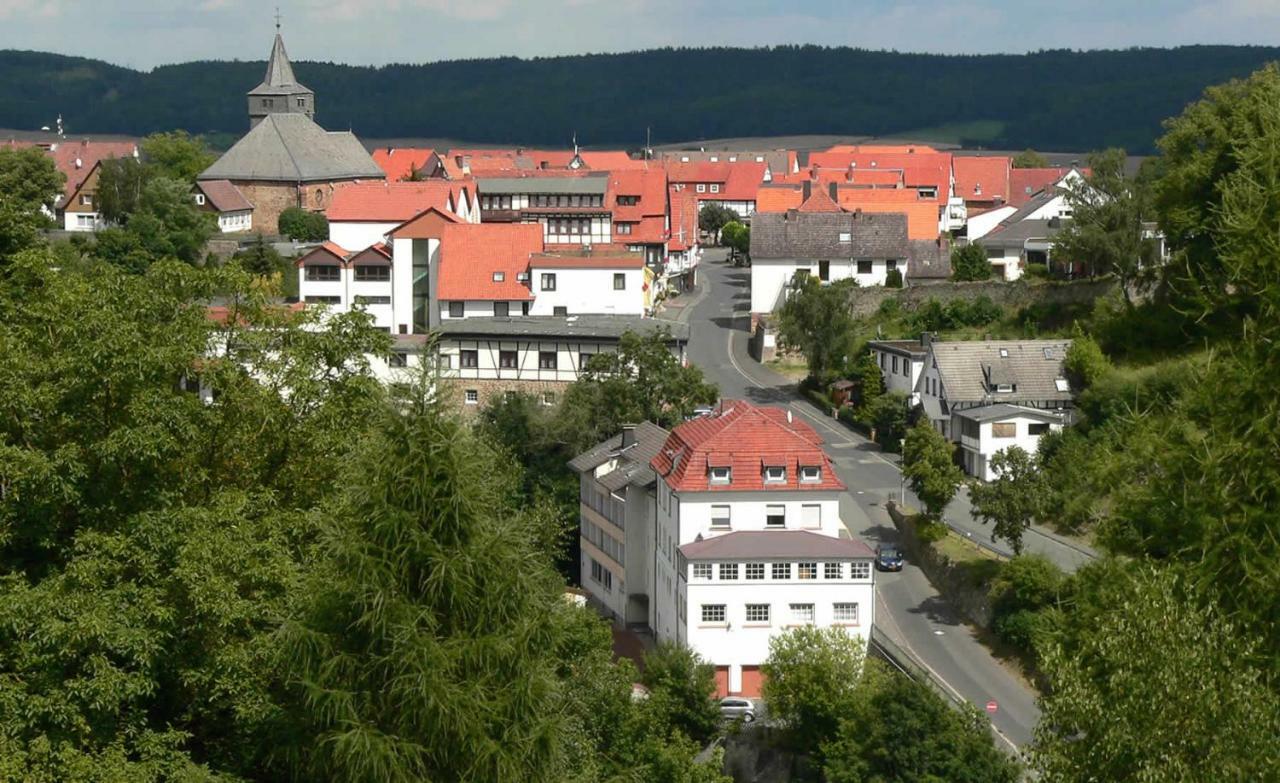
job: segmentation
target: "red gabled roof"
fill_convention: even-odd
[[[393,239],[409,239],[438,238],[441,224],[462,222],[460,218],[450,212],[431,207],[406,221],[391,231],[388,235]]]
[[[101,161],[106,159],[136,157],[137,147],[134,142],[114,142],[68,141],[64,140],[57,143],[55,148],[48,153],[52,158],[56,167],[66,176],[63,201],[58,206],[66,206],[74,196],[94,169]]]
[[[533,296],[528,285],[518,279],[520,274],[528,271],[531,254],[544,251],[543,228],[538,224],[478,224],[457,223],[442,226],[437,294],[440,300],[456,301],[471,300],[516,301],[532,300]],[[494,280],[495,273],[501,273],[502,280]]]
[[[341,265],[346,265],[351,252],[331,241],[326,241],[319,246],[298,257],[295,263],[297,267],[302,267],[307,264],[317,261],[327,263],[335,261]]]
[[[1071,167],[1049,167],[1045,168],[1014,168],[1010,173],[1010,182],[1008,198],[1008,204],[1019,207],[1026,203],[1038,192],[1056,183],[1064,177],[1071,171]]]
[[[905,215],[907,219],[908,238],[915,240],[936,240],[939,236],[940,207],[935,199],[921,199],[915,189],[887,189],[863,188],[843,186],[839,188],[837,196],[840,206],[847,211],[861,210],[870,213],[897,213]]]
[[[789,412],[781,408],[757,407],[743,400],[724,400],[717,412],[677,425],[659,453],[651,462],[651,466],[674,490],[681,491],[804,490],[842,490],[846,487],[835,475],[832,464],[821,447],[821,437],[807,424],[797,419],[788,420]],[[731,481],[724,485],[710,485],[708,464],[731,467]],[[764,466],[786,467],[786,481],[764,484]],[[806,483],[799,482],[800,466],[816,466],[822,469],[820,482]]]
[[[671,161],[663,161],[669,178],[671,182],[684,184],[707,183],[723,183],[728,179],[730,171],[730,164],[725,162],[705,162],[701,161],[685,162]]]
[[[909,188],[932,187],[936,189],[935,201],[945,204],[949,194],[952,174],[952,154],[937,152],[927,148],[915,147],[915,152],[868,153],[864,152],[840,152],[810,153],[810,164],[820,168],[888,170],[901,172],[902,183]]]
[[[803,201],[802,185],[773,185],[761,187],[757,194],[756,213],[779,213],[798,208]]]
[[[385,172],[387,181],[394,182],[403,180],[410,176],[414,171],[423,171],[430,159],[435,155],[435,150],[428,148],[379,148],[372,153],[373,160]]]
[[[669,190],[669,201],[671,213],[670,230],[670,238],[668,242],[668,250],[674,252],[687,250],[696,245],[698,238],[698,228],[699,206],[695,193],[687,189],[677,191],[674,187]]]
[[[431,208],[453,213],[456,204],[455,197],[458,187],[457,183],[441,181],[404,182],[375,181],[346,184],[336,190],[326,215],[331,222],[355,222],[402,223]]]
[[[763,182],[764,174],[767,168],[766,163],[746,162],[740,161],[727,164],[729,168],[728,175],[722,186],[720,194],[714,194],[725,201],[756,201],[757,193]]]
[[[844,211],[840,205],[834,202],[823,187],[812,188],[809,198],[803,201],[797,209],[801,212],[815,212],[836,213]]]
[[[953,161],[955,182],[955,195],[967,201],[1007,201],[1009,196],[1011,164],[1011,158],[1004,156],[956,156]]]

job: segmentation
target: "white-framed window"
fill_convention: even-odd
[[[765,469],[765,479],[766,483],[778,483],[785,482],[786,478],[786,472],[785,467],[777,466],[767,467]]]
[[[854,624],[858,624],[859,620],[859,605],[856,603],[835,603],[833,606],[833,621],[837,623]]]
[[[693,579],[708,580],[712,579],[713,571],[713,565],[709,563],[695,563],[693,566]]]
[[[746,604],[745,618],[747,623],[760,624],[768,624],[770,621],[770,604]]]
[[[206,202],[204,194],[198,193],[195,196],[195,203],[200,206],[204,206]],[[82,205],[85,203],[83,199],[87,197],[82,196]]]
[[[817,466],[804,466],[800,468],[800,480],[804,483],[815,483],[821,481],[821,468]]]
[[[784,528],[786,525],[786,509],[785,505],[777,504],[778,505],[771,504],[766,506],[766,527],[771,528]]]
[[[340,280],[340,269],[338,265],[334,264],[314,264],[306,266],[305,271],[305,280],[312,282],[336,282]]]
[[[719,565],[719,580],[737,580],[738,576],[738,563],[723,563]]]
[[[696,193],[706,193],[706,185],[701,183],[696,185]]]
[[[871,575],[871,563],[862,561],[851,563],[851,578],[857,580],[869,579]]]
[[[720,193],[720,184],[710,184],[710,193]]]
[[[590,564],[592,580],[598,583],[604,588],[606,592],[611,592],[612,588],[612,573],[596,560],[591,559]]]
[[[90,194],[82,194],[80,200],[80,204],[83,206],[92,206],[93,202],[93,196]]]
[[[505,282],[505,272],[501,271],[496,271],[492,273],[492,282]]]
[[[92,228],[95,224],[95,215],[77,214],[77,227],[84,228]]]
[[[550,407],[555,405],[556,399],[555,392],[543,392],[542,399],[542,405]]]
[[[816,580],[818,571],[816,562],[799,562],[797,571],[799,580]]]
[[[808,603],[794,603],[790,605],[791,622],[795,624],[813,624],[815,620],[815,615],[814,604]]]
[[[808,529],[818,529],[822,527],[821,504],[803,504],[801,507],[801,527]]]
[[[472,405],[478,404],[478,391],[474,389],[467,389],[464,393],[465,404]]]
[[[744,568],[745,572],[745,579],[756,581],[765,579],[765,567],[763,563],[747,563]]]
[[[724,604],[703,604],[701,607],[701,622],[706,623],[724,623],[726,620],[726,608]]]
[[[824,579],[831,580],[838,580],[843,578],[843,563],[837,562],[828,562],[824,564]]]
[[[791,577],[791,563],[773,563],[771,566],[771,578],[775,580],[789,580]]]
[[[731,477],[731,469],[728,467],[713,467],[709,469],[710,484],[726,484],[730,483]]]
[[[731,507],[728,505],[712,505],[710,511],[710,524],[712,528],[727,528],[731,527]]]

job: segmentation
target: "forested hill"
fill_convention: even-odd
[[[1121,145],[1133,152],[1149,152],[1163,118],[1177,114],[1208,85],[1245,75],[1280,56],[1278,48],[1213,46],[1090,52],[1046,51],[1022,55],[947,56],[805,46],[801,47],[676,49],[532,59],[501,58],[373,68],[310,62],[295,63],[299,79],[317,92],[318,122],[332,129],[352,129],[363,137],[451,137],[474,141],[565,145],[574,131],[585,144],[639,147],[651,126],[655,143],[702,138],[807,134],[893,135],[927,130],[971,145],[1068,151]],[[63,114],[69,133],[145,133],[178,128],[200,133],[242,133],[247,127],[244,93],[260,81],[264,66],[255,62],[195,62],[139,72],[92,60],[44,53],[0,50],[0,127],[36,129]],[[296,52],[306,52],[306,41],[291,42]]]

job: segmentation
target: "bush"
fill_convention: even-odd
[[[802,394],[808,399],[825,414],[830,415],[834,415],[836,411],[836,407],[828,394],[820,389],[811,387],[802,387]]]
[[[1066,354],[1064,365],[1064,369],[1068,379],[1075,390],[1080,391],[1090,387],[1110,370],[1110,363],[1098,344],[1092,337],[1084,334],[1077,327],[1071,345]]]
[[[900,314],[902,308],[900,299],[896,297],[892,297],[881,300],[877,313],[883,318],[893,318]]]
[[[990,279],[992,272],[992,267],[985,248],[976,244],[970,244],[953,249],[951,256],[952,275],[954,280],[961,281],[978,281]]]
[[[983,295],[971,300],[956,299],[944,306],[939,300],[931,298],[912,313],[908,321],[910,327],[915,333],[950,331],[966,327],[975,327],[984,326],[1000,320],[1004,314],[1004,310],[988,296]]]
[[[865,408],[864,419],[875,429],[876,441],[887,451],[896,452],[900,450],[901,442],[907,431],[909,410],[907,397],[899,393],[890,393],[880,396]]]
[[[943,523],[929,520],[922,516],[917,516],[916,521],[917,525],[916,530],[917,539],[923,544],[931,544],[943,540],[947,535],[950,529]]]
[[[319,242],[328,239],[328,222],[323,213],[307,211],[297,207],[290,207],[283,211],[279,217],[278,226],[279,233],[297,241],[310,242]]]
[[[1033,653],[1043,626],[1040,613],[1055,606],[1068,584],[1067,576],[1063,571],[1042,555],[1024,555],[1013,558],[1002,566],[988,593],[993,609],[993,629],[1002,639],[1024,651]]]
[[[885,287],[890,288],[899,289],[903,287],[903,277],[901,272],[897,269],[890,269],[886,274]]]

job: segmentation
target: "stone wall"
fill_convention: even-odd
[[[900,534],[900,540],[914,563],[920,567],[936,590],[969,620],[984,629],[990,629],[993,613],[986,586],[976,586],[971,583],[966,573],[931,545],[921,543],[917,535],[913,516],[906,515],[895,503],[891,502],[887,505],[888,512]]]
[[[1095,280],[1061,281],[1038,281],[1022,280],[1007,282],[994,280],[969,282],[941,281],[912,282],[910,287],[902,289],[891,289],[880,287],[853,288],[850,292],[850,307],[854,317],[867,317],[875,314],[886,299],[897,299],[904,310],[912,310],[934,298],[944,304],[956,299],[971,300],[985,295],[998,305],[1014,308],[1019,308],[1035,304],[1061,305],[1091,302],[1115,290],[1117,283],[1113,278]]]
[[[474,415],[508,392],[532,395],[541,401],[544,394],[549,392],[555,395],[554,402],[559,402],[571,383],[560,381],[505,380],[479,379],[463,379],[451,378],[441,380],[439,387],[442,398],[448,406],[453,407],[464,415]],[[465,394],[468,389],[477,391],[478,402],[473,404],[466,403]]]
[[[277,233],[280,214],[289,207],[300,207],[312,211],[325,211],[331,203],[335,192],[350,181],[321,182],[298,184],[270,182],[234,181],[235,185],[254,207],[251,231],[270,234]]]

